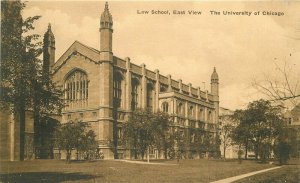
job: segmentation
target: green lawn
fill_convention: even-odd
[[[68,182],[72,181],[77,182],[141,182],[149,182],[153,183],[160,182],[209,182],[242,174],[267,168],[274,167],[274,165],[264,164],[259,164],[254,161],[244,161],[240,165],[237,161],[207,160],[201,159],[199,160],[181,160],[178,165],[175,161],[166,161],[165,163],[177,165],[158,165],[136,164],[118,161],[108,160],[89,162],[73,162],[67,165],[64,161],[52,160],[39,160],[19,162],[1,162],[1,169],[0,182],[20,182],[24,183],[29,182]]]

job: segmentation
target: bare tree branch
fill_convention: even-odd
[[[270,75],[264,74],[264,79],[261,81],[256,80],[258,79],[253,79],[252,84],[253,87],[259,92],[266,96],[270,99],[269,101],[275,102],[279,102],[282,104],[284,104],[288,102],[294,106],[298,104],[300,101],[299,84],[299,80],[295,81],[293,81],[291,76],[292,72],[292,67],[288,67],[288,66],[287,62],[285,62],[283,67],[279,67],[275,62],[276,68],[276,70],[280,72],[276,75],[278,77],[273,77]]]

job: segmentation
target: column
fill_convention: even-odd
[[[174,112],[174,124],[178,124],[178,120],[177,115],[178,117],[177,108],[177,99],[175,98],[173,98],[173,103],[174,107],[173,107],[174,109],[173,114]]]
[[[186,100],[185,105],[185,114],[184,117],[185,115],[186,126],[188,126],[188,103]]]
[[[146,104],[147,100],[147,84],[146,71],[146,67],[145,69],[146,65],[144,64],[141,65],[142,69],[142,75],[141,90],[142,94],[141,92],[141,107],[144,109],[146,109],[147,103]]]
[[[126,79],[125,84],[126,82],[125,91],[126,91],[125,94],[126,95],[125,98],[126,102],[125,103],[125,110],[127,111],[131,111],[131,83],[132,82],[130,63],[130,58],[128,57],[125,58],[126,64],[126,74],[125,81]]]
[[[155,100],[154,98],[155,102],[155,110],[153,111],[159,111],[159,96],[160,86],[159,75],[159,71],[157,68],[155,71],[156,75],[156,79],[155,90]]]

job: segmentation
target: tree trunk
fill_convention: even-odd
[[[255,145],[255,159],[258,160],[259,146],[260,145]]]
[[[148,145],[147,152],[147,161],[149,164],[150,160],[150,154],[149,156],[150,151],[150,147]]]
[[[79,153],[77,148],[76,151],[76,159],[79,160]]]
[[[224,141],[223,146],[223,151],[224,159],[226,159],[226,145]]]
[[[71,154],[71,150],[67,150],[67,155],[66,160],[68,164],[70,162]]]
[[[168,154],[167,150],[168,151],[167,145],[165,145],[164,150],[164,157],[167,161]]]
[[[142,150],[141,152],[142,160],[144,160],[145,150]]]
[[[38,115],[35,111],[37,110],[34,109],[34,114],[35,112],[34,118],[34,140],[35,158],[40,158],[41,156],[40,151],[41,149],[40,150],[41,145],[40,138],[40,132],[41,126],[40,128],[40,123]]]
[[[248,153],[248,139],[246,140],[245,149],[245,159],[247,159]]]
[[[20,126],[20,161],[23,161],[25,158],[25,103],[24,99],[21,99],[21,101],[19,105],[17,113],[18,113],[19,120]]]

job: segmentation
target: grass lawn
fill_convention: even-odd
[[[300,164],[292,164],[288,165],[285,165],[278,169],[267,172],[260,174],[259,174],[235,181],[235,183],[245,183],[243,182],[252,183],[299,183],[300,181]]]
[[[198,160],[180,160],[179,165],[174,161],[165,161],[166,164],[175,164],[177,165],[158,165],[136,164],[119,161],[107,160],[88,162],[73,162],[67,165],[64,161],[54,160],[38,160],[19,162],[1,162],[0,169],[0,182],[20,182],[24,183],[43,182],[98,182],[139,182],[149,182],[153,183],[160,182],[209,182],[226,178],[258,170],[274,167],[274,165],[264,164],[259,164],[254,161],[243,161],[241,165],[237,161],[207,160],[202,159]]]

